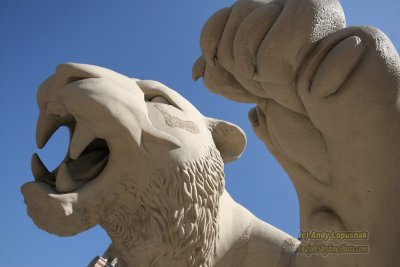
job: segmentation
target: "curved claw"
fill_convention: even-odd
[[[206,61],[203,56],[200,56],[196,61],[193,66],[192,69],[192,79],[195,81],[197,81],[199,78],[204,77],[206,66]]]

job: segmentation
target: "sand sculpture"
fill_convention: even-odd
[[[63,236],[74,235],[100,223],[114,242],[105,256],[111,265],[123,266],[286,266],[306,267],[363,266],[398,266],[399,221],[400,155],[398,147],[400,132],[399,93],[400,69],[398,54],[388,38],[380,31],[371,27],[346,27],[343,13],[339,3],[333,0],[296,0],[252,1],[246,0],[219,11],[208,20],[201,34],[202,54],[193,67],[193,79],[202,77],[207,88],[232,100],[257,104],[248,114],[254,130],[291,177],[298,193],[301,217],[300,241],[261,221],[233,200],[224,188],[223,164],[237,159],[244,150],[246,139],[241,129],[231,123],[205,117],[180,95],[158,82],[133,79],[100,67],[70,63],[60,65],[52,76],[41,85],[38,94],[40,113],[37,131],[37,146],[43,147],[54,131],[62,125],[68,126],[72,136],[67,157],[53,172],[48,171],[35,153],[32,159],[32,170],[36,180],[22,187],[29,214],[37,226],[51,233]]]
[[[41,85],[37,95],[40,114],[37,126],[37,145],[42,148],[54,132],[64,124],[69,128],[72,136],[65,160],[53,172],[49,172],[35,153],[32,159],[32,170],[36,180],[25,184],[22,189],[28,209],[28,213],[38,227],[58,236],[68,236],[77,234],[99,224],[106,230],[114,245],[106,252],[110,264],[118,260],[117,266],[236,266],[264,266],[264,262],[289,264],[299,243],[296,239],[260,220],[234,201],[224,189],[224,164],[237,159],[245,148],[246,138],[241,129],[228,122],[205,117],[180,95],[159,82],[132,79],[104,68],[88,65],[68,63],[59,65],[55,73]]]

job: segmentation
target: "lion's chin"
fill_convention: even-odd
[[[75,193],[58,194],[47,184],[39,182],[29,182],[24,184],[21,188],[22,193],[24,197],[24,201],[27,206],[29,215],[38,227],[52,234],[55,234],[61,236],[69,236],[77,234],[94,226],[98,223],[99,219],[96,215],[98,213],[94,213],[87,208],[82,208],[79,198],[79,194]]]

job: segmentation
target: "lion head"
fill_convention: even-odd
[[[97,66],[69,63],[58,66],[55,73],[40,86],[37,97],[40,113],[37,126],[37,144],[40,149],[60,126],[68,126],[71,135],[68,153],[63,161],[53,172],[49,172],[35,153],[32,158],[32,171],[36,181],[26,183],[22,188],[29,215],[37,226],[53,234],[68,236],[77,234],[99,224],[105,229],[110,236],[116,249],[120,265],[155,266],[162,262],[161,266],[207,266],[211,263],[218,234],[218,208],[219,198],[224,189],[224,179],[223,164],[239,157],[244,149],[246,141],[244,133],[235,125],[222,121],[205,117],[183,97],[159,82],[133,79]]]

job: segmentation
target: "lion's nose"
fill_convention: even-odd
[[[68,84],[79,80],[91,78],[108,78],[120,80],[121,79],[126,80],[128,78],[120,74],[104,68],[92,65],[75,63],[65,63],[57,66],[55,76],[56,87],[60,88]]]

